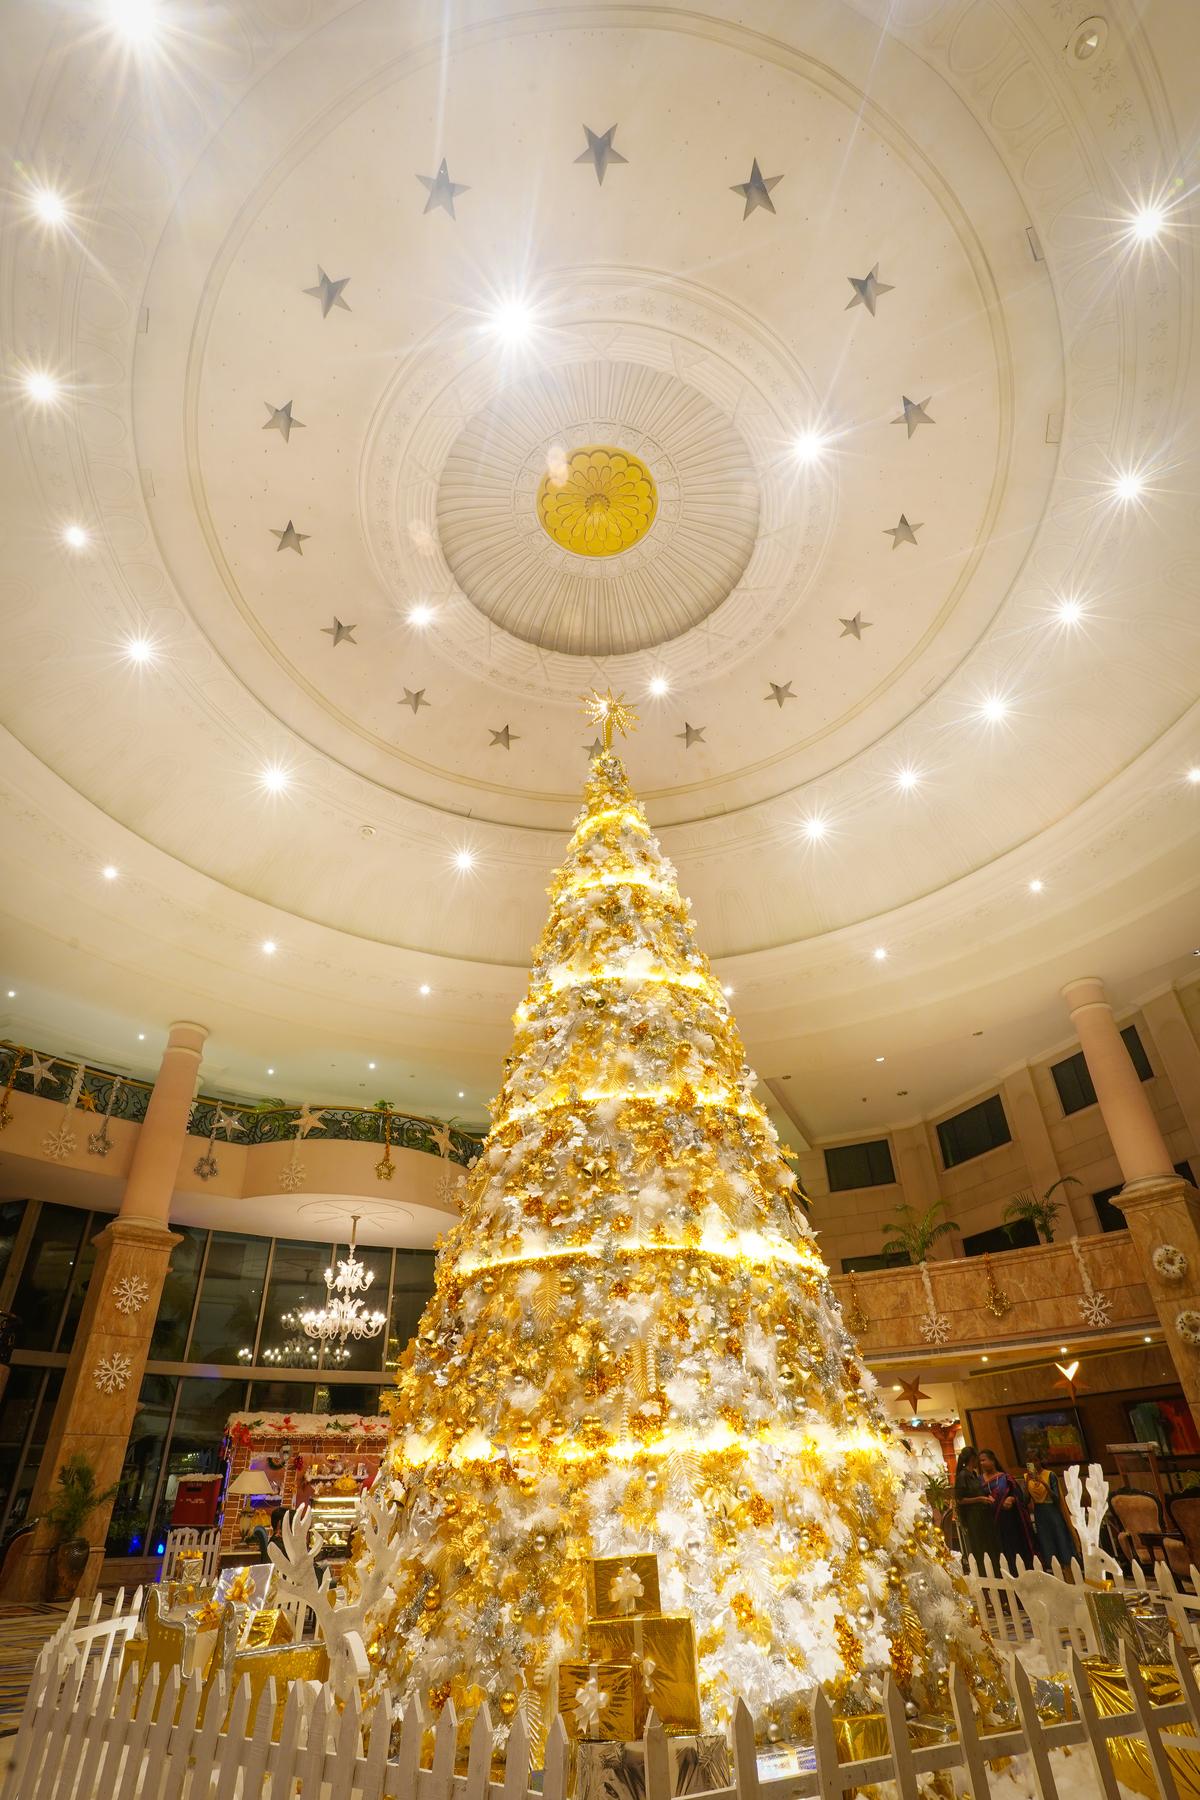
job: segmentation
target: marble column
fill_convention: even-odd
[[[1193,1145],[1200,1154],[1200,1049],[1175,989],[1171,987],[1159,992],[1143,1002],[1141,1010],[1152,1036],[1166,1075],[1189,1131]]]
[[[137,1408],[141,1383],[171,1250],[181,1239],[169,1229],[168,1221],[207,1029],[188,1022],[173,1024],[135,1148],[118,1216],[95,1238],[96,1257],[74,1343],[29,1506],[30,1517],[41,1513],[54,1497],[59,1471],[72,1455],[83,1454],[94,1468],[97,1488],[103,1490],[118,1481]],[[54,1533],[40,1526],[29,1541],[26,1554],[5,1585],[5,1597],[35,1600],[46,1592],[48,1558],[54,1549]],[[96,1591],[112,1502],[96,1508],[83,1529],[93,1549],[78,1591],[84,1599]]]
[[[1113,1203],[1123,1212],[1185,1397],[1200,1430],[1200,1349],[1187,1343],[1179,1331],[1180,1316],[1200,1313],[1200,1193],[1174,1172],[1172,1159],[1144,1089],[1121,1038],[1101,981],[1091,976],[1067,984],[1062,990],[1075,1024],[1102,1115],[1126,1183]],[[1155,1252],[1168,1248],[1183,1252],[1183,1273],[1167,1278],[1155,1264]]]

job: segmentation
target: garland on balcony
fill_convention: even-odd
[[[1079,1310],[1084,1323],[1093,1328],[1102,1328],[1111,1324],[1111,1302],[1105,1294],[1097,1292],[1085,1263],[1078,1235],[1073,1235],[1070,1241],[1073,1255],[1077,1266],[1084,1292],[1079,1302]]]
[[[994,1317],[1001,1318],[1011,1311],[1012,1303],[1006,1293],[998,1286],[990,1261],[990,1255],[985,1253],[984,1258],[985,1272],[987,1280],[987,1290],[985,1296],[985,1304]]]
[[[921,1332],[924,1339],[932,1345],[940,1346],[945,1344],[950,1334],[950,1320],[937,1310],[931,1278],[927,1263],[923,1260],[920,1265],[920,1271],[927,1307],[926,1314],[921,1324]]]
[[[850,1305],[843,1310],[844,1323],[853,1336],[860,1337],[870,1327],[871,1319],[862,1306],[857,1286],[855,1273],[851,1271],[849,1276],[850,1298]]]

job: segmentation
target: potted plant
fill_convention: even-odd
[[[884,1225],[884,1232],[892,1234],[885,1239],[882,1247],[884,1255],[907,1259],[911,1264],[919,1264],[927,1260],[929,1248],[941,1237],[958,1229],[957,1221],[939,1219],[938,1215],[947,1205],[946,1200],[938,1200],[919,1216],[911,1205],[903,1204],[898,1207],[895,1218]]]
[[[1052,1199],[1056,1189],[1083,1185],[1076,1177],[1067,1176],[1059,1179],[1046,1189],[1040,1198],[1028,1191],[1021,1192],[1006,1205],[1003,1214],[1010,1237],[1015,1237],[1015,1226],[1023,1220],[1033,1224],[1041,1242],[1050,1243],[1054,1242],[1053,1228],[1062,1209],[1060,1204]]]
[[[119,1483],[101,1491],[97,1489],[95,1472],[87,1456],[77,1452],[68,1458],[58,1473],[56,1490],[50,1504],[41,1516],[41,1521],[53,1528],[56,1534],[55,1544],[47,1561],[47,1596],[51,1599],[68,1599],[73,1595],[86,1568],[91,1548],[82,1530],[91,1514],[115,1497]]]

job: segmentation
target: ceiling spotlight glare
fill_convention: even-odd
[[[665,676],[657,675],[650,680],[649,687],[650,694],[655,697],[665,696],[669,691],[669,681]]]
[[[476,858],[474,851],[467,847],[463,847],[456,851],[454,858],[454,866],[461,872],[469,872],[475,865]]]
[[[422,983],[419,988],[419,992],[423,997],[427,997],[431,994],[432,990],[429,984],[425,983]]]
[[[827,446],[827,438],[821,433],[812,429],[808,429],[798,434],[792,441],[792,453],[796,462],[803,466],[813,465],[824,453]]]
[[[86,548],[90,540],[89,534],[85,528],[76,524],[72,524],[64,528],[62,535],[64,544],[69,548],[77,551]]]
[[[25,375],[23,383],[26,394],[35,404],[45,406],[54,404],[60,397],[60,385],[54,377],[45,371],[32,370]]]
[[[139,1032],[137,1035],[138,1041],[145,1041],[146,1034],[143,1032]]]
[[[1028,886],[1029,892],[1036,895],[1044,892],[1044,881],[1039,878],[1035,878],[1029,881]]]
[[[273,956],[277,950],[277,944],[272,940],[265,940],[261,946],[262,954],[269,956]]]
[[[1127,235],[1138,243],[1147,243],[1155,241],[1161,233],[1166,223],[1166,212],[1161,206],[1150,203],[1142,206],[1130,218],[1127,228]]]
[[[457,1095],[460,1100],[465,1098],[465,1092],[460,1090]]]
[[[723,992],[726,997],[732,997],[735,991],[734,986],[730,984],[723,984]]]
[[[872,952],[873,959],[880,963],[888,959],[888,952],[886,948],[878,945]]]
[[[130,45],[140,47],[149,43],[156,34],[158,23],[158,8],[155,0],[105,0],[104,9],[111,27]]]
[[[1135,470],[1128,470],[1119,474],[1112,483],[1112,497],[1123,504],[1129,504],[1138,500],[1144,491],[1145,481],[1141,473]]]
[[[488,321],[490,329],[503,342],[510,345],[517,345],[525,342],[531,336],[535,322],[534,312],[526,302],[517,297],[501,302],[491,310]]]
[[[367,1065],[369,1071],[374,1071],[377,1065],[375,1061],[369,1061]]]
[[[127,639],[124,646],[124,654],[128,660],[136,664],[147,664],[153,661],[155,657],[155,650],[153,644],[148,639],[141,637]]]
[[[62,197],[49,188],[40,187],[34,189],[30,197],[31,210],[41,222],[51,227],[61,226],[67,218],[67,209]]]
[[[881,1056],[876,1056],[875,1061],[878,1064],[882,1064],[885,1060],[885,1056],[879,1055]]]
[[[113,865],[106,865],[102,870],[103,878],[108,881],[112,881],[118,878],[118,869]]]
[[[1065,626],[1072,627],[1080,623],[1084,615],[1084,609],[1082,603],[1074,597],[1066,596],[1060,599],[1055,608],[1054,616],[1059,623]]]
[[[1186,778],[1189,784],[1194,785],[1200,785],[1200,766],[1194,766],[1188,769]]]
[[[980,715],[988,723],[999,723],[1007,716],[1009,709],[1008,701],[1001,695],[994,694],[985,698],[979,708]]]
[[[828,827],[827,822],[821,815],[809,815],[802,823],[802,834],[806,840],[813,843],[822,841],[827,835]]]
[[[910,792],[918,786],[920,781],[920,774],[916,769],[906,766],[897,771],[895,778],[896,784],[901,791]]]
[[[13,999],[17,997],[17,991],[11,989],[7,991],[7,996],[9,999]]]
[[[281,793],[289,787],[290,777],[286,769],[278,765],[272,764],[263,768],[259,776],[260,785],[269,793]]]
[[[415,627],[422,628],[430,624],[434,617],[434,608],[426,603],[418,603],[411,607],[407,615],[408,622]]]

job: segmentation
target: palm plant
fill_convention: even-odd
[[[957,1221],[938,1217],[948,1203],[940,1198],[921,1214],[907,1203],[898,1206],[893,1220],[886,1222],[882,1230],[892,1235],[885,1238],[882,1249],[885,1256],[903,1257],[915,1265],[924,1262],[932,1245],[945,1235],[958,1230]]]
[[[1056,1189],[1083,1185],[1076,1177],[1066,1176],[1049,1185],[1040,1198],[1030,1191],[1023,1191],[1010,1200],[1003,1212],[1009,1236],[1015,1238],[1017,1224],[1026,1220],[1033,1225],[1041,1241],[1051,1244],[1054,1240],[1054,1226],[1062,1210],[1061,1204],[1052,1199]]]

